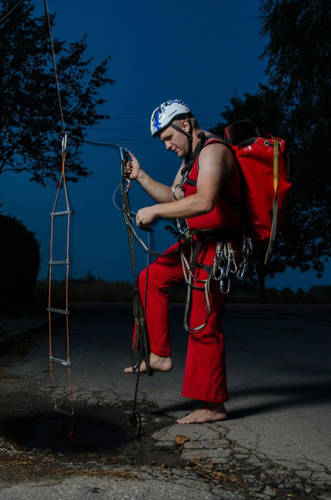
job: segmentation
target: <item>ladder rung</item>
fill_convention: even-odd
[[[70,260],[60,260],[56,261],[50,260],[49,263],[51,265],[64,265],[64,264],[68,265],[70,264]]]
[[[72,411],[68,411],[61,408],[59,408],[55,406],[54,409],[54,411],[61,414],[69,417],[73,417],[74,416],[74,412]]]
[[[51,216],[59,216],[68,215],[72,213],[72,211],[70,210],[67,210],[63,211],[51,212]]]
[[[54,362],[62,365],[67,367],[71,367],[71,361],[58,358],[51,356],[49,358],[51,362]]]
[[[66,315],[69,315],[69,310],[67,309],[61,309],[50,307],[48,307],[47,310],[48,312],[52,312]]]

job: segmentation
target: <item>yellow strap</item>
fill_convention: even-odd
[[[273,209],[273,213],[271,229],[271,233],[270,237],[267,251],[265,257],[264,264],[266,264],[271,252],[276,235],[277,223],[277,208],[278,210],[277,201],[278,177],[278,162],[279,144],[277,139],[275,139],[274,142],[273,168],[273,184],[274,190]]]

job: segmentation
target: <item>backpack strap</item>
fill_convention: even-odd
[[[223,144],[228,147],[232,150],[231,145],[225,140],[217,136],[213,135],[207,137],[202,131],[199,135],[200,140],[196,148],[191,157],[185,164],[185,165],[181,171],[182,177],[181,185],[186,184],[192,186],[196,186],[196,181],[190,180],[188,177],[197,157],[201,152],[202,149],[210,144],[218,143]]]

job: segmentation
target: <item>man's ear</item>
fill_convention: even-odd
[[[190,133],[191,131],[191,124],[189,120],[190,119],[185,119],[181,121],[181,126],[184,130],[185,132]]]

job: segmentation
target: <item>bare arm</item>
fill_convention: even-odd
[[[144,171],[142,169],[136,157],[129,151],[131,161],[130,165],[127,165],[126,170],[128,177],[132,180],[136,180],[142,187],[153,199],[159,203],[171,202],[173,200],[172,191],[171,187],[156,181],[151,177]]]
[[[223,181],[224,175],[231,170],[233,163],[233,156],[227,147],[221,144],[212,144],[202,150],[199,159],[199,173],[197,183],[197,192],[190,196],[175,201],[158,204],[139,210],[137,214],[137,221],[138,225],[144,226],[149,224],[157,218],[183,218],[197,216],[211,211],[215,204]]]

